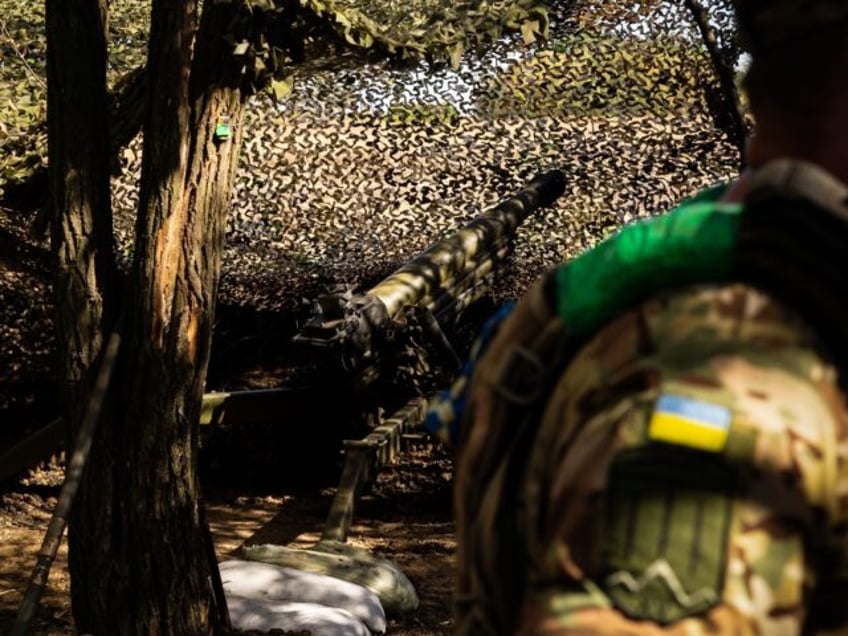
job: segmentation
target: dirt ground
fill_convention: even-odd
[[[349,542],[386,556],[398,564],[415,586],[420,599],[420,609],[406,616],[390,618],[388,634],[403,636],[428,636],[451,633],[452,561],[455,543],[451,509],[452,466],[449,458],[439,449],[424,445],[402,456],[398,462],[381,473],[373,490],[358,504]],[[219,491],[207,493],[208,515],[219,560],[232,558],[243,545],[272,543],[306,548],[318,540],[333,493],[331,488],[265,494]],[[7,633],[13,623],[59,492],[60,470],[48,467],[37,471],[0,495],[0,634]],[[32,634],[42,636],[73,634],[69,597],[66,542],[63,543],[45,589]]]

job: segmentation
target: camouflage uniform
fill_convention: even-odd
[[[834,372],[806,327],[792,312],[749,286],[701,287],[662,295],[613,320],[576,354],[555,383],[521,469],[513,512],[497,509],[510,466],[483,475],[493,441],[484,425],[473,428],[462,444],[457,469],[459,593],[458,633],[583,634],[793,634],[848,625],[842,597],[848,590],[848,497],[848,412]],[[468,397],[471,420],[485,421],[499,365],[518,328],[528,334],[552,333],[540,282],[506,321],[476,368]],[[504,512],[518,527],[518,536],[504,541]],[[476,510],[472,520],[462,513],[470,506]]]
[[[528,588],[518,632],[530,634],[794,634],[835,618],[840,605],[820,608],[816,616],[807,616],[810,599],[848,591],[846,524],[848,520],[848,415],[833,369],[816,349],[815,339],[791,312],[755,290],[739,285],[669,294],[625,314],[606,327],[571,362],[548,400],[521,488]]]

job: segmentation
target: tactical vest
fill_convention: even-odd
[[[456,634],[513,634],[524,586],[521,528],[516,522],[520,500],[517,491],[536,432],[540,412],[553,385],[576,352],[613,317],[665,291],[696,284],[741,282],[759,289],[796,310],[814,330],[839,369],[848,366],[848,269],[838,265],[848,244],[848,188],[811,164],[780,160],[758,170],[744,204],[691,204],[652,221],[624,227],[617,236],[565,266],[549,272],[531,289],[494,338],[475,376],[460,435],[456,476],[458,552],[458,605]]]

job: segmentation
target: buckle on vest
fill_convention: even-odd
[[[540,359],[531,351],[519,346],[514,346],[509,351],[504,361],[498,368],[493,387],[494,391],[506,400],[515,404],[526,405],[533,403],[538,397],[542,388],[545,371],[545,367]]]

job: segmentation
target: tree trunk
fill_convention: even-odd
[[[58,312],[57,327],[61,361],[60,372],[66,388],[65,404],[76,404],[78,396],[87,394],[86,376],[102,344],[105,320],[114,318],[115,309],[110,292],[116,278],[109,186],[109,139],[101,132],[107,117],[106,91],[105,0],[73,0],[69,1],[47,0],[46,9],[48,44],[48,95],[51,204],[54,221],[51,239],[56,278],[55,291]],[[73,420],[73,411],[65,413]]]
[[[52,255],[54,255],[57,341],[59,349],[58,375],[62,389],[62,412],[73,437],[79,427],[93,383],[93,367],[106,334],[113,328],[118,306],[115,290],[116,274],[109,193],[109,147],[103,124],[107,120],[105,0],[46,0],[48,94],[48,135]],[[110,557],[101,554],[93,564],[87,560],[109,533],[108,506],[100,512],[99,501],[112,499],[109,440],[97,438],[89,461],[98,468],[85,472],[78,501],[69,519],[69,566],[76,573],[72,590],[72,602],[81,619],[80,626],[89,625],[88,594],[98,583],[100,567]]]
[[[131,283],[124,350],[119,384],[121,417],[101,428],[101,440],[108,439],[116,461],[93,461],[88,472],[99,477],[106,488],[95,491],[90,481],[84,508],[93,517],[100,512],[99,540],[82,537],[72,573],[75,620],[79,630],[100,634],[211,634],[213,600],[209,584],[210,567],[204,555],[196,473],[197,415],[202,388],[202,369],[195,367],[198,325],[206,308],[201,301],[202,291],[190,266],[195,242],[185,240],[194,232],[193,210],[185,184],[191,138],[188,87],[194,33],[196,28],[196,3],[188,1],[176,3],[154,2],[148,64],[150,71],[134,279]]]
[[[101,423],[72,518],[69,537],[73,609],[78,631],[99,634],[209,634],[217,622],[210,585],[211,566],[203,549],[204,533],[196,469],[198,419],[211,339],[215,287],[219,272],[226,216],[241,135],[238,127],[231,139],[217,143],[211,121],[191,132],[197,123],[222,111],[241,116],[241,91],[210,83],[222,68],[237,74],[231,60],[221,68],[208,65],[211,55],[231,50],[219,36],[198,46],[199,76],[190,94],[190,72],[197,17],[196,4],[189,0],[178,3],[154,2],[149,60],[148,93],[141,191],[133,277],[130,283],[123,352],[111,398],[119,406]],[[109,154],[105,68],[104,9],[94,0],[65,3],[48,0],[50,51],[50,137],[52,189],[55,198],[54,247],[57,258],[58,321],[69,418],[76,422],[90,390],[88,375],[117,304],[109,195]],[[229,21],[230,5],[210,6],[207,30],[222,29]]]
[[[203,249],[193,197],[186,183],[191,149],[189,78],[198,6],[191,0],[175,3],[154,0],[148,62],[148,96],[145,122],[140,198],[130,306],[123,401],[125,432],[116,449],[123,468],[115,474],[123,503],[115,522],[121,532],[116,559],[125,568],[106,591],[112,598],[111,625],[102,633],[129,634],[211,634],[213,601],[209,586],[210,564],[205,560],[196,469],[198,421],[205,369],[200,356],[205,344],[209,311],[202,275],[194,262]]]
[[[119,429],[113,429],[114,464],[100,463],[89,468],[107,483],[108,497],[89,492],[88,506],[102,515],[105,522],[97,543],[87,543],[86,564],[76,561],[75,584],[84,568],[83,585],[74,596],[78,628],[100,634],[202,634],[211,632],[218,621],[209,582],[213,571],[203,551],[204,529],[200,512],[197,467],[199,413],[207,369],[226,220],[242,137],[241,122],[243,95],[240,87],[242,73],[232,56],[232,47],[222,38],[239,5],[207,3],[191,66],[196,5],[189,0],[176,6],[154,1],[148,72],[149,95],[145,125],[139,214],[122,362]],[[217,116],[228,115],[232,133],[226,140],[215,135]]]

